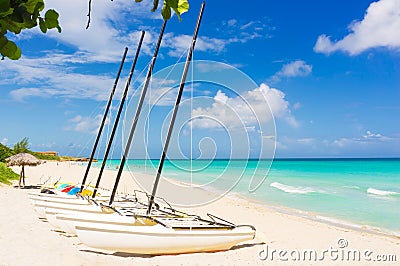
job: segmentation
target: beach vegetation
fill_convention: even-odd
[[[19,153],[28,153],[33,155],[39,159],[42,160],[55,160],[60,161],[60,156],[58,156],[50,154],[45,154],[37,152],[31,151],[29,148],[29,139],[30,138],[26,137],[14,145],[13,149],[11,149],[3,145],[3,149],[0,145],[0,161],[4,162],[6,158]]]
[[[23,139],[15,144],[13,148],[14,152],[14,154],[22,153],[30,151],[29,150],[29,138],[25,137]]]
[[[13,150],[10,148],[0,143],[0,162],[3,162],[4,163],[6,158],[7,158],[15,154]]]
[[[44,33],[51,29],[57,29],[60,34],[61,32],[61,28],[58,21],[59,15],[55,10],[51,9],[48,10],[43,14],[45,6],[44,0],[0,0],[0,52],[2,61],[6,57],[13,60],[18,60],[21,56],[21,49],[16,44],[16,43],[9,39],[10,34],[19,35],[22,31],[38,27]]]
[[[28,153],[32,154],[33,155],[39,159],[42,160],[53,160],[60,161],[60,156],[59,156],[48,154],[39,153],[30,151]]]
[[[19,179],[19,175],[12,171],[12,169],[8,168],[4,162],[0,162],[0,183],[3,183],[8,185],[11,184],[10,180],[17,180]]]

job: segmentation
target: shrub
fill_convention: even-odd
[[[0,183],[11,184],[10,180],[15,180],[19,179],[19,175],[13,172],[12,169],[8,168],[7,167],[5,163],[1,162],[0,163]]]
[[[5,159],[13,155],[14,155],[14,154],[13,150],[4,145],[0,143],[0,162],[5,162]]]

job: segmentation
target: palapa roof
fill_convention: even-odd
[[[7,166],[19,166],[26,165],[35,166],[40,164],[42,162],[34,156],[28,153],[20,153],[18,154],[17,154],[7,158],[6,159]]]

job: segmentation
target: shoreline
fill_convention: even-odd
[[[12,187],[0,187],[0,209],[3,213],[0,219],[0,245],[5,248],[0,249],[0,256],[4,265],[53,265],[47,262],[61,261],[59,265],[131,265],[135,263],[142,265],[245,265],[266,265],[272,261],[274,265],[278,264],[287,265],[287,260],[283,261],[276,257],[260,258],[263,250],[315,250],[319,254],[324,250],[331,248],[346,251],[347,247],[342,249],[338,242],[344,239],[348,245],[349,249],[366,250],[373,250],[374,254],[393,254],[400,261],[400,238],[393,236],[338,226],[323,222],[311,220],[301,216],[278,211],[275,206],[271,206],[240,196],[229,194],[209,204],[191,208],[189,212],[203,216],[207,213],[211,213],[236,224],[253,224],[257,230],[255,239],[236,246],[230,250],[221,252],[172,255],[148,256],[137,254],[124,254],[109,251],[92,249],[81,244],[76,237],[69,237],[51,228],[49,224],[39,220],[34,212],[27,196],[28,189],[16,189]],[[40,179],[50,176],[54,178],[62,177],[61,181],[80,182],[85,168],[83,164],[64,163],[48,163],[34,167],[26,167],[26,185],[38,184]],[[129,173],[123,173],[118,191],[132,191],[135,185]],[[101,186],[107,187],[114,181],[115,171],[106,169],[104,175]],[[300,261],[296,260],[296,265],[308,265],[319,264],[322,262],[312,260]],[[325,257],[324,264],[337,265],[339,262]],[[211,192],[197,190],[191,190],[189,196],[195,195],[192,191],[203,195]],[[99,169],[93,169],[90,175],[92,179],[98,173]],[[362,265],[368,262],[363,260],[356,263]],[[3,226],[12,223],[11,227]]]
[[[361,232],[359,233],[367,233],[379,235],[389,237],[400,240],[400,232],[392,231],[389,229],[378,227],[374,227],[369,225],[357,223],[353,221],[349,220],[345,220],[334,217],[325,216],[325,214],[297,209],[281,205],[275,205],[271,203],[267,203],[241,194],[238,192],[234,192],[230,191],[226,197],[231,197],[235,200],[249,201],[263,208],[283,214],[306,219],[312,221],[341,228],[344,229],[348,229]]]
[[[262,207],[285,214],[303,218],[321,223],[358,231],[391,237],[396,239],[400,239],[400,231],[395,231],[387,228],[365,224],[356,221],[339,218],[322,213],[298,209],[268,202],[248,196],[244,195],[240,192],[231,190],[226,192],[222,191],[217,188],[204,188],[197,184],[190,184],[186,182],[174,179],[173,177],[162,177],[165,179],[183,186],[190,187],[194,186],[196,189],[200,189],[208,193],[212,193],[218,195],[215,200],[216,201],[224,197],[231,197],[234,199],[238,199],[246,201],[250,201]],[[390,159],[400,160],[400,158],[366,158],[369,159],[387,159],[392,160]],[[150,176],[151,175],[141,172],[137,172],[133,171],[133,174],[146,175]],[[329,158],[319,158],[322,160],[332,160]],[[298,159],[279,159],[277,160],[296,160]],[[346,160],[350,159],[352,160],[355,158],[339,158]],[[117,171],[117,169],[107,168],[111,171]],[[129,172],[129,169],[124,169],[123,172]],[[313,160],[315,159],[307,158],[304,160]],[[92,167],[97,168],[97,167],[92,165]]]

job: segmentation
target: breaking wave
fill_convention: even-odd
[[[298,194],[306,194],[311,193],[322,192],[309,187],[296,187],[283,184],[282,184],[278,182],[274,182],[270,184],[270,186],[278,189],[287,193]]]
[[[373,188],[368,188],[367,191],[367,193],[375,195],[383,196],[387,196],[400,195],[400,193],[399,192],[389,191],[381,190]]]

